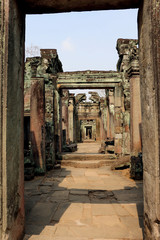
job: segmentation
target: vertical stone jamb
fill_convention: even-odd
[[[23,94],[23,82],[24,78],[23,74],[24,64],[24,46],[25,24],[25,15],[19,1],[13,0],[1,0],[0,3],[0,110],[0,161],[0,170],[1,168],[0,180],[0,239],[10,240],[9,239],[15,240],[23,238],[24,228],[24,172],[23,149]]]
[[[142,149],[143,157],[143,163],[144,169],[143,173],[144,179],[144,240],[159,239],[160,237],[160,80],[160,12],[160,1],[156,0],[150,1],[144,0],[141,5],[139,13],[139,25],[140,65],[141,88],[142,126],[142,141],[143,145]]]

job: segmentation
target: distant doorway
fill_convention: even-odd
[[[86,129],[86,139],[92,139],[92,126],[87,126]]]

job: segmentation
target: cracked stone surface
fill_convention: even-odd
[[[88,169],[66,168],[51,171],[45,176],[25,183],[26,229],[24,240],[96,240],[113,239],[117,240],[128,239],[138,240],[143,239],[142,234],[143,209],[142,196],[142,181],[136,182],[124,176],[119,172],[112,172],[109,167],[103,167],[98,169]]]

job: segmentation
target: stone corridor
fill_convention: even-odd
[[[111,171],[110,166],[104,166],[104,167],[92,169],[88,168],[77,168],[67,167],[50,171],[45,177],[38,177],[31,181],[25,183],[25,197],[26,219],[26,234],[24,240],[101,240],[108,239],[127,240],[131,239],[138,240],[143,239],[142,234],[143,214],[142,185],[142,181],[138,181],[136,182],[123,175],[121,171]],[[81,144],[78,152],[84,152],[83,148],[89,152],[92,147],[92,143],[88,144]]]

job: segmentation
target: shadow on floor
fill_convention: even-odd
[[[82,204],[90,204],[94,217],[98,216],[99,213],[105,216],[117,215],[121,222],[126,228],[132,227],[136,232],[136,228],[143,228],[143,201],[142,180],[133,184],[125,184],[124,176],[120,176],[110,171],[105,173],[106,167],[99,169],[100,173],[96,180],[96,175],[90,173],[87,177],[84,174],[87,169],[64,169],[66,168],[51,171],[44,177],[37,178],[29,182],[25,182],[25,199],[26,221],[26,235],[40,235],[44,230],[46,226],[56,226],[64,217],[64,221],[80,224],[85,224],[85,220],[89,221],[89,217],[86,216],[86,220],[84,219],[80,220],[78,215]],[[137,211],[139,223],[133,221],[132,217],[136,214]],[[124,188],[116,189],[115,184],[117,184],[117,188],[123,184]],[[122,183],[117,181],[122,178]],[[99,170],[92,169],[92,172]],[[126,183],[132,180],[127,179]],[[57,231],[54,227],[52,231]],[[110,175],[113,178],[110,180]],[[75,211],[79,211],[76,214]]]

